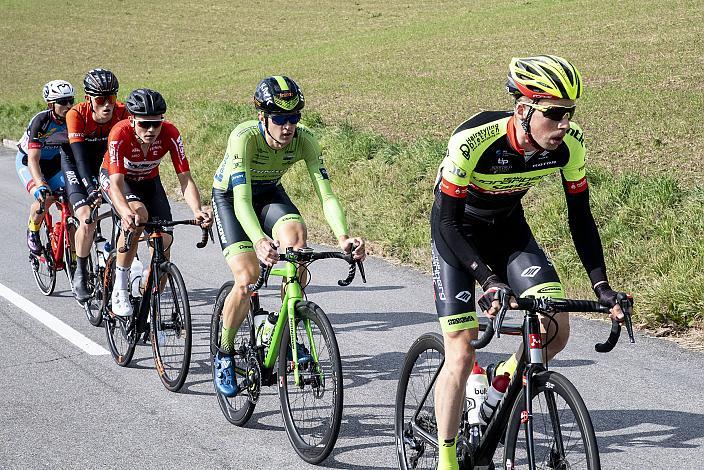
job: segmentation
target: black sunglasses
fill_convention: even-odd
[[[157,128],[161,126],[163,122],[162,120],[136,120],[134,121],[140,128],[144,129]]]
[[[525,103],[525,104],[542,112],[545,117],[554,121],[560,121],[566,116],[568,120],[572,119],[575,113],[576,109],[576,105],[571,107],[559,106],[545,106],[537,104],[531,103]]]
[[[296,124],[300,121],[301,117],[301,113],[295,113],[293,114],[270,114],[269,116],[274,124],[281,126],[289,122],[292,124]]]
[[[72,105],[74,104],[74,98],[64,98],[53,101],[55,102],[55,103],[63,106]]]

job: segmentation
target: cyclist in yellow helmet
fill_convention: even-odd
[[[610,307],[612,317],[621,320],[624,316],[615,301],[617,293],[609,286],[600,238],[590,209],[585,167],[584,133],[573,120],[577,99],[582,95],[582,80],[579,72],[570,62],[557,56],[543,55],[511,60],[506,88],[515,99],[512,111],[487,111],[476,114],[456,128],[449,142],[447,154],[439,169],[431,218],[432,262],[436,308],[443,333],[445,349],[445,362],[436,383],[435,409],[440,447],[439,469],[457,469],[456,438],[466,381],[474,363],[474,350],[468,341],[477,337],[478,325],[474,299],[475,281],[485,290],[477,303],[490,319],[498,312],[497,292],[501,290],[514,296],[564,297],[564,291],[555,268],[535,239],[524,217],[521,200],[528,190],[543,178],[557,172],[561,174],[567,202],[569,225],[575,247],[600,302]],[[552,319],[541,318],[547,358],[551,358],[565,347],[569,336],[568,314],[556,314]],[[496,369],[497,373],[514,372],[517,360],[515,355]]]

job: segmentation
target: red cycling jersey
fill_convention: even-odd
[[[83,142],[93,142],[105,145],[109,132],[114,125],[120,121],[127,118],[129,114],[124,104],[120,102],[116,102],[112,117],[107,123],[97,123],[93,120],[90,102],[85,101],[78,104],[68,111],[66,118],[70,143]]]
[[[183,173],[190,170],[184,151],[183,144],[179,131],[174,125],[167,121],[163,122],[160,133],[156,139],[149,147],[145,155],[132,127],[131,121],[127,119],[120,122],[113,127],[108,137],[108,149],[104,158],[102,167],[106,169],[109,174],[124,174],[127,179],[137,181],[152,179],[159,175],[159,164],[166,153],[170,152],[173,165],[177,174]]]

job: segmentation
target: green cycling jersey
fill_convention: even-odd
[[[254,242],[266,237],[253,207],[253,198],[269,193],[281,184],[280,180],[293,164],[300,160],[304,160],[317,195],[321,202],[326,220],[337,237],[348,234],[346,218],[342,207],[332,191],[319,144],[309,129],[302,125],[297,126],[296,133],[291,143],[281,150],[272,149],[266,142],[261,124],[256,119],[239,124],[230,135],[224,157],[214,177],[213,186],[215,190],[232,192],[234,212],[250,240]]]

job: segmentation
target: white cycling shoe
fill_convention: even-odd
[[[112,306],[112,312],[116,315],[122,317],[128,317],[132,315],[133,311],[131,303],[129,298],[129,294],[128,290],[124,289],[114,289],[111,296]]]

